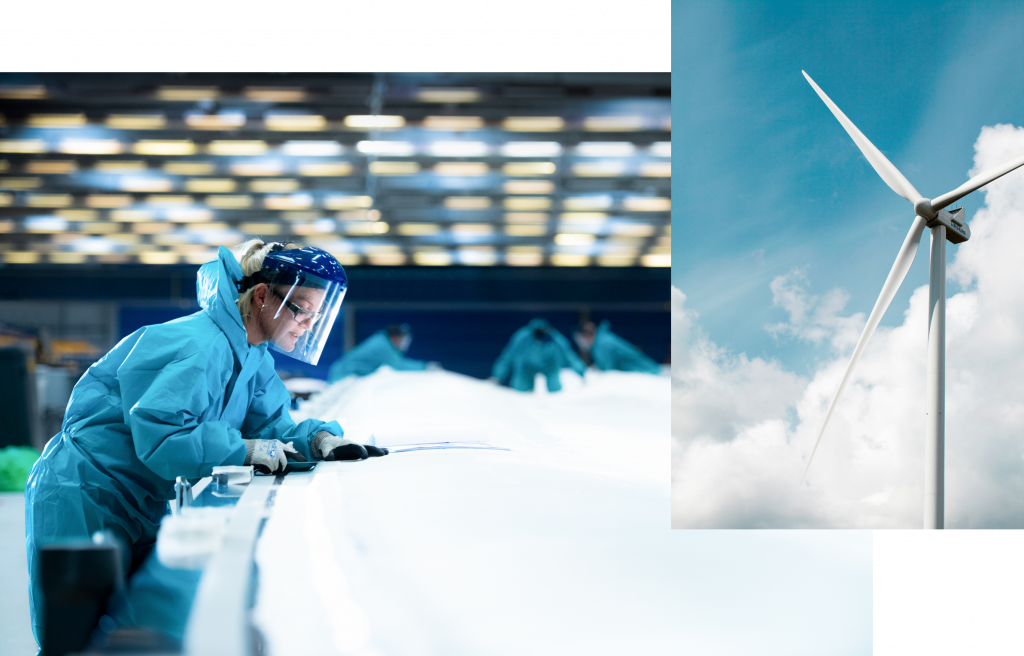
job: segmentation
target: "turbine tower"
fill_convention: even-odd
[[[805,78],[835,116],[885,183],[914,206],[915,218],[873,308],[827,413],[804,472],[804,478],[834,410],[855,366],[912,264],[925,226],[931,230],[927,380],[927,393],[924,496],[924,529],[943,529],[945,357],[945,242],[962,243],[970,239],[970,233],[962,208],[946,211],[946,207],[961,198],[1024,164],[1024,154],[981,173],[956,189],[933,199],[924,198],[891,162],[872,144],[803,70]]]

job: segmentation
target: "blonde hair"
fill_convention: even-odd
[[[301,248],[301,245],[293,242],[266,242],[259,238],[251,238],[233,249],[233,253],[241,266],[244,276],[250,276],[261,269],[265,257],[277,243],[281,243],[285,249]],[[243,326],[247,326],[251,317],[251,299],[255,288],[250,288],[240,294],[237,303]]]

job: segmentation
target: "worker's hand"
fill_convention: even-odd
[[[246,449],[245,465],[252,465],[256,471],[266,474],[277,474],[282,473],[287,465],[287,461],[289,457],[295,460],[304,461],[305,459],[300,453],[293,448],[293,442],[285,443],[275,439],[255,439],[249,440],[243,439]]]
[[[377,457],[389,454],[387,449],[369,445],[362,445],[345,438],[336,436],[325,431],[321,431],[314,438],[311,444],[311,450],[314,456],[327,461],[340,460],[359,460],[371,457]]]

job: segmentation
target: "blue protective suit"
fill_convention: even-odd
[[[51,439],[30,474],[25,492],[27,547],[33,632],[41,640],[43,603],[37,568],[37,547],[63,539],[87,538],[97,530],[110,529],[128,548],[123,555],[125,573],[137,567],[154,543],[159,522],[167,512],[177,475],[194,480],[210,475],[214,466],[243,464],[246,450],[241,438],[292,441],[297,450],[310,460],[309,440],[321,429],[342,436],[338,423],[308,420],[296,425],[289,416],[290,396],[277,374],[266,344],[249,346],[237,305],[236,282],[242,278],[241,268],[229,250],[221,246],[218,259],[202,266],[196,283],[201,312],[162,324],[144,327],[128,336],[86,371],[73,390],[60,433]]]
[[[609,322],[605,320],[598,326],[590,353],[595,366],[602,371],[615,370],[641,372],[655,374],[659,374],[661,370],[660,366],[653,360],[645,355],[637,348],[611,331]]]
[[[379,330],[345,354],[331,365],[329,372],[329,381],[333,382],[342,378],[352,375],[364,376],[373,373],[382,365],[386,365],[396,370],[409,371],[425,370],[427,362],[413,359],[405,358],[402,350],[395,347],[391,341],[386,330]]]
[[[510,387],[519,391],[533,391],[536,373],[545,375],[548,391],[552,392],[561,390],[559,371],[564,367],[570,368],[583,376],[586,367],[572,349],[568,341],[561,333],[550,326],[547,321],[541,318],[535,318],[526,326],[516,331],[494,364],[492,370],[492,376],[503,382],[507,381]],[[536,330],[547,330],[551,338],[549,341],[538,341],[534,334]]]

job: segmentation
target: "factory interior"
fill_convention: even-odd
[[[670,73],[372,74],[24,74],[0,73],[0,368],[1,578],[15,591],[28,591],[25,527],[45,528],[47,474],[67,489],[94,485],[39,466],[72,450],[107,477],[130,476],[85,447],[76,422],[95,408],[86,381],[102,381],[123,403],[124,440],[135,440],[131,463],[166,482],[156,542],[90,531],[42,546],[33,621],[27,593],[3,596],[4,654],[46,654],[448,654],[663,653],[682,631],[670,618],[690,603],[671,591],[686,572],[671,569],[682,539],[669,525],[671,148]],[[148,396],[131,403],[131,365],[164,347],[163,337],[209,313],[209,271],[220,271],[220,295],[242,292],[222,279],[242,256],[236,247],[254,238],[283,245],[263,263],[303,248],[343,268],[340,298],[313,355],[303,360],[267,347],[275,379],[249,403],[288,391],[280,410],[289,426],[338,425],[362,458],[329,458],[312,446],[316,432],[299,437],[310,468],[256,475],[246,425],[231,428],[237,457],[192,468],[153,464],[135,424]],[[176,407],[160,421],[182,424],[167,443],[187,432],[190,410]],[[388,357],[364,368],[372,344]],[[281,297],[297,320],[303,310]],[[250,375],[238,360],[232,377]]]

